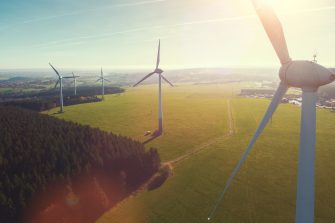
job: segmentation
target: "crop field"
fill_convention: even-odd
[[[156,147],[161,155],[162,162],[170,163],[174,172],[161,187],[150,191],[145,190],[123,201],[99,218],[96,223],[135,223],[139,222],[158,223],[170,222],[174,223],[205,222],[227,179],[243,152],[264,113],[270,100],[265,99],[248,99],[235,96],[242,84],[220,84],[216,85],[180,85],[174,88],[165,86],[163,90],[164,134],[148,143],[146,147]],[[297,166],[300,117],[300,107],[282,103],[256,144],[218,209],[214,217],[210,222],[279,222],[294,222]],[[123,94],[106,96],[103,102],[65,107],[65,114],[56,114],[56,108],[47,113],[53,116],[88,125],[144,141],[149,137],[143,135],[147,130],[154,131],[157,126],[157,87],[152,85],[129,89]],[[325,110],[317,110],[316,207],[316,223],[335,222],[335,164],[333,160],[335,156],[335,114]],[[173,162],[186,154],[186,157],[178,162]]]

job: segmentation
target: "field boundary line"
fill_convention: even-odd
[[[227,98],[228,121],[228,131],[225,135],[212,139],[209,141],[205,143],[195,147],[196,148],[192,150],[183,155],[180,156],[172,160],[164,162],[162,165],[167,165],[171,167],[172,167],[184,160],[206,149],[211,145],[216,143],[222,140],[224,140],[236,134],[235,122],[234,121],[231,103],[231,100]]]
[[[233,115],[233,111],[231,103],[231,99],[227,99],[228,121],[228,132],[222,136],[215,138],[210,140],[205,143],[195,147],[196,148],[192,150],[183,155],[169,161],[167,161],[161,164],[161,167],[167,166],[171,168],[171,169],[178,164],[194,155],[195,155],[202,151],[206,150],[209,146],[218,142],[222,140],[225,140],[229,138],[237,133],[236,128],[236,124]],[[118,203],[113,207],[106,212],[105,213],[109,212],[111,210],[121,206],[125,203],[130,199],[137,196],[146,190],[148,186],[159,174],[158,172],[157,172],[144,183],[136,190],[129,195],[129,196]]]

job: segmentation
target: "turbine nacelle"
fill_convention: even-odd
[[[335,78],[334,74],[328,69],[322,66],[311,61],[296,60],[298,61],[292,61],[283,65],[279,72],[279,76],[283,83],[287,84],[289,86],[305,89],[316,90],[321,86],[328,84],[333,82]]]
[[[315,160],[316,128],[316,119],[317,89],[321,86],[331,83],[335,80],[335,73],[333,69],[328,69],[316,63],[316,54],[314,62],[308,61],[292,61],[290,57],[283,29],[280,21],[271,7],[263,0],[252,0],[257,14],[270,41],[282,65],[279,72],[281,83],[276,91],[270,104],[254,135],[232,173],[228,179],[226,185],[208,218],[212,218],[225,194],[257,140],[271,118],[290,86],[302,89],[302,94],[300,138],[298,169],[297,191],[296,202],[296,223],[314,223],[315,187]]]
[[[162,69],[158,68],[156,69],[155,69],[154,73],[161,74],[164,72]]]

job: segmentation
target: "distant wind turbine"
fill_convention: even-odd
[[[224,189],[208,218],[211,219],[224,195],[247,157],[251,149],[266,126],[285,94],[290,87],[301,88],[303,101],[302,102],[300,137],[300,144],[298,166],[297,195],[296,198],[296,214],[295,223],[314,223],[315,185],[315,160],[316,128],[316,112],[317,92],[319,87],[331,83],[335,80],[335,73],[331,70],[311,61],[295,60],[291,60],[282,27],[280,22],[272,8],[261,1],[253,0],[253,4],[274,49],[281,63],[279,74],[281,82],[259,126],[246,149],[237,165],[228,180]]]
[[[101,81],[102,85],[102,100],[104,100],[104,81],[110,82],[110,81],[104,78],[104,75],[102,67],[101,69],[101,74],[99,78],[96,82]]]
[[[76,87],[77,89],[76,83],[76,79],[80,77],[81,76],[74,76],[76,75],[72,72],[73,77],[72,75],[72,77],[74,80],[73,84],[74,82],[74,93],[75,97],[77,95],[77,91]]]
[[[147,75],[134,85],[132,86],[135,87],[148,78],[154,74],[158,74],[158,83],[159,89],[158,102],[159,100],[158,107],[158,118],[159,116],[158,125],[158,134],[162,134],[163,130],[163,123],[162,118],[163,120],[162,101],[162,92],[161,85],[162,79],[166,81],[167,83],[173,87],[175,86],[163,76],[162,73],[164,72],[163,70],[159,68],[160,62],[160,41],[159,39],[158,50],[156,66],[155,70]]]
[[[53,66],[50,62],[49,64],[53,70],[54,70],[58,77],[58,79],[54,87],[55,89],[58,85],[59,83],[60,87],[60,112],[62,113],[64,112],[63,101],[63,88],[62,79],[65,78],[74,78],[70,76],[68,77],[64,77],[61,75],[59,73]]]
[[[316,51],[313,55],[313,62],[316,63],[317,63],[317,57],[318,55]]]

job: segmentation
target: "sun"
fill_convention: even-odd
[[[279,2],[279,0],[255,0],[256,3],[260,4],[264,4],[268,5],[273,6],[277,5]]]
[[[278,0],[264,0],[265,2],[271,5],[274,5],[278,3]]]
[[[273,8],[277,6],[279,4],[279,0],[252,0],[253,3],[256,8],[267,6],[269,6]]]

